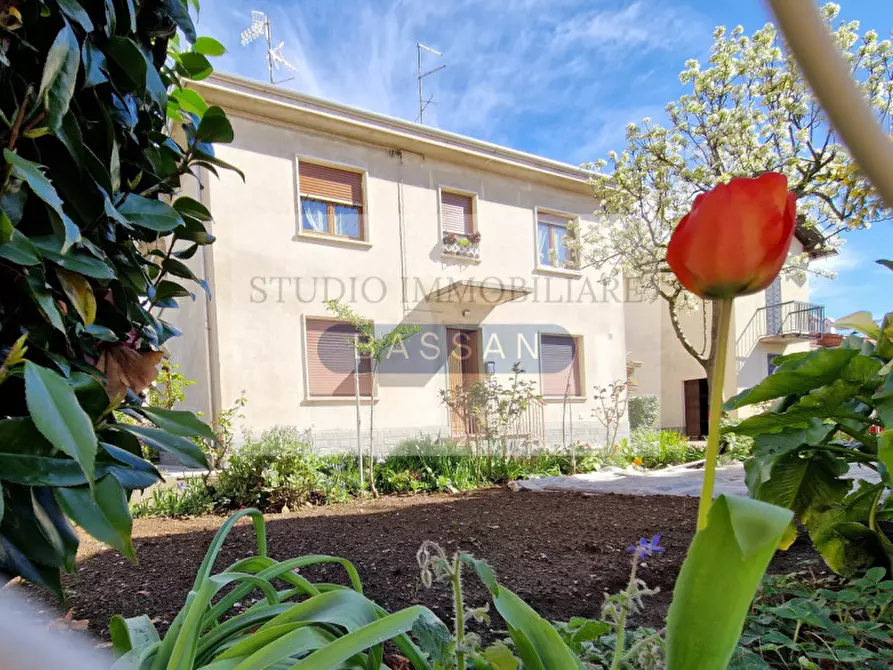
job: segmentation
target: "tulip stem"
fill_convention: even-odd
[[[710,377],[709,424],[707,447],[705,459],[705,470],[698,515],[698,531],[703,530],[707,525],[708,512],[713,501],[713,497],[719,448],[720,419],[722,414],[723,396],[723,389],[732,311],[733,298],[713,301],[713,309],[719,310],[718,327],[713,344],[713,355],[714,359]]]

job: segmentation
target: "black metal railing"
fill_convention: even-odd
[[[825,313],[824,306],[798,301],[791,301],[758,308],[739,337],[736,344],[736,354],[740,367],[758,341],[770,337],[789,338],[819,338],[824,332]]]

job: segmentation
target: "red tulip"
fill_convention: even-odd
[[[779,273],[786,259],[794,232],[796,217],[796,197],[787,190],[787,178],[782,174],[770,172],[755,178],[736,178],[697,197],[690,212],[682,219],[671,236],[667,251],[667,261],[680,283],[691,292],[703,298],[716,300],[755,293],[768,287]]]

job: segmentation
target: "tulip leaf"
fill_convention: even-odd
[[[25,393],[28,410],[34,424],[43,436],[57,448],[75,459],[86,476],[89,483],[93,483],[97,441],[90,418],[81,407],[73,390],[63,378],[53,371],[29,361],[25,361]]]
[[[880,334],[880,328],[873,318],[871,312],[865,311],[858,311],[840,318],[833,322],[833,327],[838,330],[855,330],[875,340]]]
[[[737,645],[749,607],[762,577],[793,517],[789,510],[750,499],[720,495],[711,507],[706,528],[698,532],[693,540],[677,580],[667,620],[667,666],[669,670],[712,670],[726,667]]]

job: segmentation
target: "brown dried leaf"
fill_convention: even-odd
[[[117,344],[105,348],[101,354],[96,366],[106,377],[106,389],[110,397],[115,397],[123,394],[128,387],[136,393],[142,393],[155,379],[160,374],[157,367],[163,356],[163,352],[159,351],[139,352],[125,345]]]

